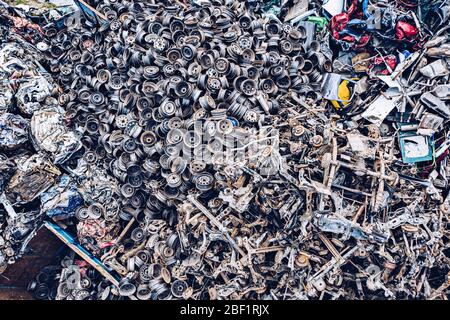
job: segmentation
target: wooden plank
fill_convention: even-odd
[[[53,233],[63,242],[93,267],[108,280],[116,286],[120,285],[116,278],[112,276],[105,266],[99,260],[94,257],[85,249],[80,245],[76,243],[72,236],[71,236],[65,231],[56,225],[49,222],[45,222],[45,227]]]

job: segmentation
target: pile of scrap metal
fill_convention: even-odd
[[[60,193],[58,202],[51,203],[52,196],[45,192],[64,182],[61,171],[57,166],[79,149],[81,145],[78,135],[64,124],[64,111],[53,96],[56,94],[57,88],[51,77],[38,61],[42,58],[36,49],[17,34],[10,34],[6,42],[0,44],[0,76],[1,80],[0,109],[0,273],[4,272],[8,264],[12,264],[26,252],[26,247],[43,221],[44,212],[66,206]],[[81,203],[76,203],[72,209]],[[44,211],[40,210],[41,204]]]
[[[50,265],[43,268],[36,276],[34,280],[30,282],[27,289],[32,293],[34,298],[38,300],[98,300],[102,297],[99,293],[108,295],[108,285],[98,272],[83,260],[77,258],[73,252],[62,258],[59,265]]]
[[[13,85],[2,93],[0,103],[5,109],[5,139],[2,132],[2,149],[30,150],[25,155],[5,152],[2,164],[5,207],[16,213],[18,208],[40,208],[40,219],[55,220],[121,281],[116,284],[89,277],[91,292],[83,287],[84,274],[70,263],[63,266],[67,270],[45,283],[45,298],[92,299],[444,299],[450,297],[449,230],[450,207],[449,58],[449,1],[382,0],[316,1],[183,1],[93,0],[82,4],[78,24],[49,36],[28,40],[39,48],[43,62],[52,76],[57,92],[40,80],[31,92]]]

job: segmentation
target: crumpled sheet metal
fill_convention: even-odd
[[[34,56],[25,45],[14,43],[3,44],[0,50],[0,72],[2,75],[2,86],[5,90],[2,94],[2,109],[11,107],[12,97],[17,101],[17,106],[23,114],[29,116],[40,107],[51,94],[55,87],[53,83],[49,82],[48,75],[36,59],[40,54],[36,52]]]
[[[0,192],[3,193],[5,187],[8,183],[10,178],[11,178],[15,171],[15,164],[12,160],[7,158],[6,156],[0,155],[0,173],[1,171],[0,180]]]
[[[5,150],[10,150],[15,149],[19,147],[28,141],[29,128],[30,124],[29,121],[23,118],[19,115],[12,114],[8,113],[0,114],[0,149]]]
[[[64,110],[57,106],[45,107],[40,106],[39,109],[34,112],[30,124],[31,132],[33,140],[38,147],[38,149],[45,151],[51,154],[55,164],[61,163],[68,159],[77,151],[82,147],[81,143],[77,134],[66,126],[64,122]]]
[[[27,42],[29,38],[21,36],[16,29],[8,30],[8,24],[2,26],[2,40],[0,44],[0,78],[2,91],[0,95],[0,241],[0,273],[4,272],[8,264],[12,264],[26,252],[27,245],[43,222],[46,213],[53,217],[63,214],[67,216],[73,215],[73,209],[83,203],[81,197],[74,199],[77,188],[73,185],[67,186],[69,190],[64,191],[63,186],[58,184],[61,168],[54,166],[67,159],[82,146],[79,137],[64,124],[64,110],[56,107],[56,99],[51,97],[56,87],[50,75],[41,64],[42,56],[31,43]],[[59,115],[54,116],[51,123],[47,123],[48,118],[41,117],[45,111]],[[69,197],[67,207],[63,200],[68,195]],[[43,139],[51,135],[52,141]],[[6,29],[8,36],[3,34]],[[36,117],[32,117],[36,110]],[[42,130],[46,131],[44,136]]]
[[[41,195],[41,211],[55,220],[62,219],[66,219],[71,217],[75,214],[75,210],[84,202],[77,190],[76,185],[71,177],[67,175],[62,175],[59,179],[58,184],[53,186]]]
[[[17,169],[15,173],[11,178],[5,189],[5,192],[8,199],[12,204],[23,204],[28,203],[36,199],[42,193],[52,186],[56,182],[56,178],[61,174],[60,170],[48,159],[38,154],[27,157],[22,157],[16,160]]]
[[[119,226],[113,222],[100,219],[91,219],[87,219],[82,221],[77,225],[77,235],[79,240],[81,244],[89,250],[94,253],[98,253],[102,249],[112,246],[119,233]]]
[[[10,216],[7,211],[0,209],[0,216],[1,220],[0,229],[0,274],[4,272],[8,266],[15,263],[26,251],[28,244],[34,236],[42,222],[42,215],[40,215],[39,210],[35,211],[15,212],[15,216]],[[7,200],[0,198],[0,202],[4,205]]]
[[[404,45],[414,47],[422,40],[419,34],[419,30],[416,25],[417,17],[410,14],[400,14],[394,10],[391,6],[377,6],[377,3],[369,4],[368,0],[359,1],[357,0],[352,0],[350,5],[346,11],[333,16],[330,22],[330,26],[332,37],[341,45],[344,50],[364,48],[369,45],[377,48],[386,47],[395,47]]]
[[[79,178],[78,190],[83,197],[84,201],[89,205],[97,203],[107,206],[111,206],[108,211],[114,210],[113,214],[118,212],[113,209],[115,202],[119,200],[119,186],[116,179],[107,173],[105,169],[92,164],[88,164],[83,161],[80,161],[79,166],[72,172]]]
[[[13,90],[10,84],[2,82],[1,84],[0,82],[0,112],[7,111],[11,104],[11,103],[13,96]]]
[[[24,114],[29,115],[33,115],[34,112],[40,109],[46,98],[51,95],[51,87],[46,78],[42,76],[36,76],[34,77],[28,77],[21,80],[17,90],[16,95],[17,103],[19,108]]]

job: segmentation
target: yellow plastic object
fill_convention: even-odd
[[[331,102],[335,109],[340,110],[342,109],[350,103],[349,101],[350,97],[350,90],[348,87],[349,80],[343,80],[339,86],[338,89],[338,96],[340,101],[336,100],[335,100]]]
[[[339,100],[330,101],[336,110],[341,110],[351,103],[351,91],[349,87],[349,83],[354,85],[353,81],[347,80],[343,80],[339,86],[338,89],[338,94]],[[359,80],[356,78],[354,79],[350,79],[353,80]]]

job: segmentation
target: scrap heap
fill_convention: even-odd
[[[317,1],[164,1],[94,0],[64,20],[64,28],[25,23],[5,7],[2,18],[9,22],[0,28],[4,39],[0,52],[3,91],[0,97],[0,190],[2,194],[0,210],[0,265],[13,262],[26,249],[22,241],[26,233],[39,227],[43,220],[57,222],[118,281],[111,284],[74,256],[64,260],[61,267],[47,268],[45,281],[38,278],[29,287],[39,299],[440,299],[449,296],[449,262],[450,166],[449,161],[450,37],[448,1],[383,0]]]

